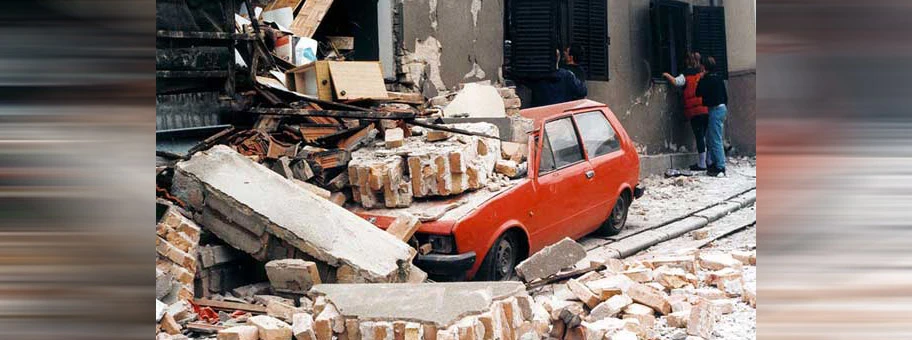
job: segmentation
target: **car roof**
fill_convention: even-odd
[[[607,105],[596,101],[586,99],[579,100],[538,107],[520,110],[520,115],[526,118],[532,119],[535,121],[536,125],[542,122],[555,117],[562,116],[565,112],[594,107],[603,107]]]

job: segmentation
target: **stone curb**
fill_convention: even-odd
[[[657,244],[680,236],[686,233],[703,227],[730,214],[753,204],[756,200],[756,188],[748,191],[712,206],[693,213],[679,220],[651,230],[647,230],[603,246],[613,253],[608,255],[609,258],[624,258]]]

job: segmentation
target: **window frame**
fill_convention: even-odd
[[[589,111],[582,111],[571,114],[578,131],[578,137],[582,146],[584,154],[589,161],[618,152],[623,150],[623,144],[618,131],[612,123],[605,111],[599,109]],[[595,113],[600,115],[604,119],[608,126],[614,133],[615,139],[617,142],[617,147],[609,152],[600,155],[590,156],[581,132],[577,118],[578,115],[588,114],[590,113]]]
[[[542,131],[540,140],[541,140],[538,150],[539,157],[537,171],[538,172],[537,177],[541,177],[548,174],[555,173],[567,168],[578,164],[582,162],[588,162],[589,160],[585,147],[582,142],[578,127],[572,113],[550,119],[543,122],[541,130]],[[562,119],[569,119],[575,135],[577,143],[580,148],[582,159],[575,162],[566,164],[560,167],[556,167],[551,170],[543,172],[540,167],[541,159],[541,155],[544,150],[544,140],[550,140],[549,138],[545,138],[547,135],[546,127],[548,123],[557,121]],[[553,147],[549,144],[553,158]],[[555,160],[556,165],[556,157]]]
[[[586,78],[582,81],[610,81],[610,49],[611,39],[610,35],[609,10],[607,0],[551,0],[550,35],[550,43],[563,48],[572,44],[578,44],[584,48],[585,52],[579,63],[586,73]],[[515,18],[519,11],[514,8],[514,4],[525,0],[504,0],[504,78],[517,81],[542,79],[542,72],[532,70],[533,66],[524,63],[518,66],[525,69],[516,69],[518,60],[526,61],[531,57],[536,57],[528,53],[518,53],[516,37],[523,34],[518,31],[516,21],[523,21]],[[605,41],[604,54],[598,52],[596,60],[603,60],[604,68],[604,74],[593,75],[591,64],[593,58],[592,47],[597,41]],[[595,18],[601,20],[602,16],[592,14],[593,10],[604,11],[604,32],[594,32],[597,28],[592,28],[589,24]],[[585,21],[584,27],[590,27],[586,33],[581,36],[574,36],[574,21],[577,19]],[[553,54],[542,53],[536,58],[542,60],[552,67],[558,61],[554,59]],[[574,7],[577,3],[586,7],[588,11],[574,15]]]
[[[665,81],[661,74],[667,72],[675,76],[684,72],[684,62],[687,51],[691,50],[692,38],[690,32],[693,25],[691,18],[691,5],[685,2],[676,0],[651,0],[650,5],[650,42],[652,79]],[[662,17],[660,8],[679,10],[681,25],[680,31],[675,29],[669,19],[673,16],[669,13]],[[673,39],[677,44],[662,47],[663,43],[659,38],[665,36],[669,36],[669,32],[662,32],[661,28],[668,31],[671,27],[673,37],[666,39]],[[669,68],[665,69],[661,62],[668,57]],[[670,53],[674,48],[676,56],[662,56],[666,53]],[[677,51],[678,47],[682,51]]]

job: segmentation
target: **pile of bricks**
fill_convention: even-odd
[[[194,293],[194,281],[198,263],[197,259],[198,245],[201,230],[193,221],[182,214],[174,207],[169,207],[159,222],[156,227],[156,249],[157,253],[156,266],[156,299],[172,302],[178,300],[192,300]]]
[[[422,135],[405,136],[400,127],[386,130],[384,143],[380,146],[363,148],[354,152],[348,166],[348,180],[352,187],[353,200],[366,208],[385,206],[391,208],[408,206],[414,197],[447,196],[460,194],[464,192],[484,188],[494,173],[495,164],[501,157],[500,140],[468,135],[457,135],[442,131],[429,130]],[[495,136],[500,135],[497,126],[487,123],[467,123],[447,125],[454,128]],[[418,128],[414,132],[424,132]]]
[[[266,315],[258,315],[247,319],[246,323],[223,329],[218,332],[218,339],[309,340],[351,340],[372,339],[376,340],[391,339],[417,340],[422,339],[451,340],[514,339],[539,339],[546,335],[548,330],[548,315],[527,295],[520,295],[493,302],[489,310],[479,315],[466,316],[451,324],[442,326],[431,323],[421,323],[408,320],[382,319],[362,320],[343,316],[335,306],[318,296],[311,305],[303,304],[288,315],[272,312]]]
[[[692,252],[679,256],[658,257],[642,260],[624,260],[610,259],[603,263],[592,263],[593,267],[603,265],[608,269],[588,273],[564,283],[547,286],[535,296],[535,301],[549,313],[551,322],[550,337],[560,339],[656,339],[658,335],[654,327],[660,321],[669,327],[685,329],[689,339],[711,339],[714,325],[720,315],[732,313],[740,303],[756,308],[756,287],[745,284],[742,277],[743,267],[756,265],[756,251],[736,251],[731,253],[706,253]]]

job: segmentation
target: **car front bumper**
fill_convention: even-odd
[[[469,269],[475,264],[476,254],[473,250],[469,252],[458,254],[436,254],[418,255],[415,259],[414,264],[429,274],[437,276],[464,276]]]

